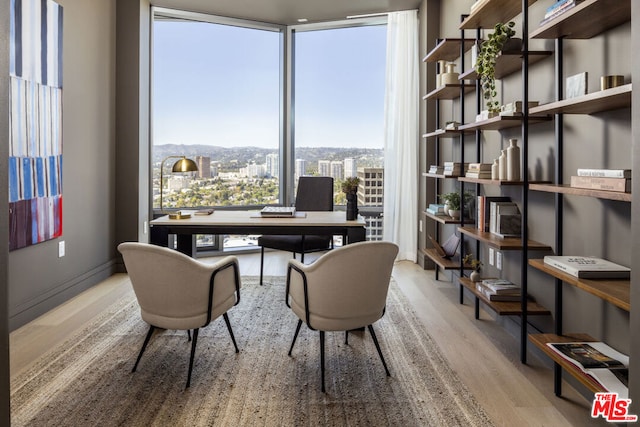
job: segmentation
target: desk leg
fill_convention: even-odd
[[[168,230],[164,227],[159,226],[155,226],[150,228],[150,243],[159,246],[168,247],[168,243],[169,237]]]
[[[366,239],[366,232],[364,227],[360,227],[356,228],[349,228],[347,231],[347,244],[365,241]]]
[[[185,254],[189,256],[193,256],[194,249],[193,248],[193,235],[189,234],[176,234],[177,244],[177,250],[180,252]]]

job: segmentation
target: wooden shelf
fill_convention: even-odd
[[[593,190],[573,187],[566,185],[536,183],[529,186],[531,190],[555,193],[560,193],[572,195],[585,196],[603,199],[613,200],[627,202],[632,202],[632,193],[626,193],[601,190]]]
[[[497,116],[486,120],[470,123],[459,126],[459,130],[463,131],[484,130],[499,130],[521,126],[522,120],[522,116]],[[551,117],[529,116],[529,123],[532,124],[551,120]]]
[[[437,137],[440,138],[455,138],[460,137],[464,133],[470,133],[457,130],[438,129],[438,130],[428,133],[421,135],[425,139],[429,139]]]
[[[522,0],[480,0],[483,4],[479,5],[462,23],[458,29],[493,28],[496,23],[501,22],[507,22],[516,16],[521,13]],[[528,5],[534,4],[536,0],[528,0]]]
[[[545,344],[549,343],[578,342],[593,342],[597,340],[586,334],[567,334],[563,335],[547,334],[529,334],[529,340],[555,362],[559,364],[563,369],[578,380],[592,392],[606,392],[606,390],[593,378],[583,372],[577,367],[560,356]]]
[[[475,89],[475,85],[463,84],[448,84],[437,88],[429,93],[427,95],[423,96],[423,100],[438,99],[456,99],[460,97],[460,88],[464,86],[464,92],[469,93]]]
[[[589,114],[629,107],[631,106],[632,83],[629,84],[595,92],[578,97],[554,102],[534,107],[529,110],[530,115],[555,114]]]
[[[480,184],[485,185],[508,186],[522,186],[524,181],[514,181],[498,180],[484,179],[465,177],[459,177],[458,180],[460,181]],[[546,181],[538,181],[541,183],[548,182]],[[530,185],[533,181],[529,181]]]
[[[444,175],[438,174],[422,173],[422,176],[425,177],[439,179],[457,179],[460,177],[456,176]]]
[[[448,216],[438,215],[434,215],[423,210],[423,214],[427,217],[442,224],[461,224],[461,220],[459,218],[455,218]],[[471,223],[472,221],[471,219],[467,218],[466,220],[465,218],[465,223]]]
[[[499,250],[521,250],[523,246],[521,237],[510,237],[502,238],[492,233],[481,231],[474,227],[459,227],[458,230],[462,233],[472,238],[486,243]],[[529,240],[527,246],[529,250],[551,250],[550,246],[537,242]]]
[[[535,268],[561,280],[566,283],[574,286],[600,298],[626,311],[630,311],[630,280],[598,279],[581,279],[566,273],[559,269],[546,265],[543,259],[530,259],[529,264]]]
[[[532,32],[529,38],[550,39],[560,38],[575,39],[589,39],[603,32],[627,22],[631,20],[631,0],[586,0]]]
[[[494,311],[499,315],[521,315],[522,313],[520,301],[514,302],[491,301],[482,294],[476,290],[475,283],[465,277],[458,278],[460,284],[470,291],[488,307]],[[550,311],[537,303],[529,299],[527,303],[527,315],[551,315]]]
[[[436,62],[440,60],[453,61],[459,57],[460,57],[460,47],[462,42],[464,42],[464,50],[465,52],[471,48],[476,41],[476,39],[444,38],[424,57],[423,62]]]
[[[495,73],[495,79],[501,79],[517,71],[522,69],[522,54],[521,50],[516,52],[503,52],[496,58]],[[550,51],[529,51],[529,66],[551,56],[552,52]],[[474,67],[459,76],[459,80],[476,80],[479,78]]]
[[[427,248],[422,250],[422,253],[433,261],[437,265],[444,270],[460,270],[460,260],[458,255],[451,258],[444,258],[439,255],[433,248]],[[465,265],[464,270],[472,270],[471,265]]]

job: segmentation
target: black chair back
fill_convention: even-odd
[[[301,211],[333,211],[334,207],[334,186],[332,177],[318,176],[303,176],[299,177],[295,203],[296,210]]]

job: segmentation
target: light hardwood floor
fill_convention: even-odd
[[[602,419],[594,420],[589,417],[590,403],[567,384],[563,384],[563,397],[559,398],[553,395],[552,371],[533,355],[529,354],[526,366],[520,363],[518,341],[510,335],[482,309],[480,320],[475,320],[471,301],[466,299],[464,305],[458,304],[458,288],[448,281],[434,280],[434,271],[423,271],[417,264],[399,261],[394,268],[393,276],[444,355],[466,386],[475,395],[497,426],[577,426],[608,425]],[[132,291],[126,275],[118,274],[10,334],[11,375],[15,376],[27,368],[50,348],[72,336],[80,328],[124,295]],[[265,275],[285,275],[288,253],[270,252],[265,255]],[[240,254],[241,275],[259,275],[260,254]],[[319,254],[307,254],[305,261],[310,262]]]

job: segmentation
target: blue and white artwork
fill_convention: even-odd
[[[62,236],[62,45],[63,11],[61,6],[50,0],[10,0],[10,86],[9,169],[10,234],[10,251]]]

